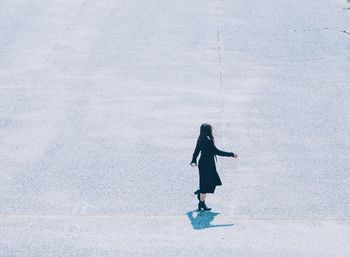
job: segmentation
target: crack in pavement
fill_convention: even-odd
[[[221,130],[223,130],[224,124],[224,98],[223,77],[222,56],[222,49],[221,30],[222,24],[221,20],[222,12],[222,8],[221,3],[222,5],[223,0],[218,0],[216,1],[217,5],[217,48],[218,68],[219,72],[218,77],[219,81],[220,99],[220,113],[221,117],[220,118],[221,125]],[[224,142],[224,135],[221,135],[223,143]]]
[[[45,62],[47,63],[48,61],[56,50],[57,50],[61,43],[64,39],[65,38],[68,31],[71,27],[75,25],[76,21],[77,21],[86,5],[88,0],[84,0],[81,4],[77,13],[72,20],[72,22],[64,28],[64,30],[58,41],[57,41],[48,55]]]
[[[350,35],[350,32],[342,29],[336,28],[332,28],[324,27],[326,28],[316,29],[305,29],[299,30],[295,29],[293,30],[294,32],[301,31],[307,32],[311,31],[315,31],[319,32],[324,31],[332,31],[339,32],[343,33],[348,34]]]

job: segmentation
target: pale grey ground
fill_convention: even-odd
[[[350,257],[350,88],[350,3],[339,0],[299,1],[271,0],[267,1],[189,0],[164,1],[70,0],[0,0],[0,256],[227,256]],[[192,192],[198,187],[197,169],[188,166],[202,122],[211,122],[215,129],[217,146],[221,149],[239,153],[239,159],[219,158],[217,166],[224,185],[206,200],[215,213],[204,213],[191,222],[187,214],[196,209],[196,199]],[[228,225],[207,227],[210,218],[212,225]]]

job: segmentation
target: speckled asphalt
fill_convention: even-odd
[[[1,0],[0,8],[0,256],[133,256],[346,257],[350,256],[350,77],[350,3],[341,0],[299,1],[270,0],[262,2],[252,1],[204,0],[150,1],[86,0]],[[224,184],[206,199],[213,212],[196,212],[196,198],[193,192],[198,188],[198,170],[189,165],[202,122],[212,123],[218,148],[238,153],[239,159],[218,157],[217,168]]]

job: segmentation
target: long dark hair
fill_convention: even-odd
[[[202,141],[208,140],[208,139],[212,141],[213,145],[214,143],[213,129],[211,125],[207,123],[203,123],[200,127],[200,134],[198,138],[198,140]]]
[[[211,141],[214,146],[215,146],[214,138],[213,133],[213,129],[211,125],[207,123],[203,123],[200,127],[200,134],[198,138],[198,142]],[[216,154],[214,152],[214,156],[217,161],[217,159]]]

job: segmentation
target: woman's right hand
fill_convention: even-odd
[[[197,164],[193,162],[189,164],[193,167],[196,167],[197,165]]]
[[[231,157],[236,158],[238,157],[238,155],[234,153],[235,154]]]

